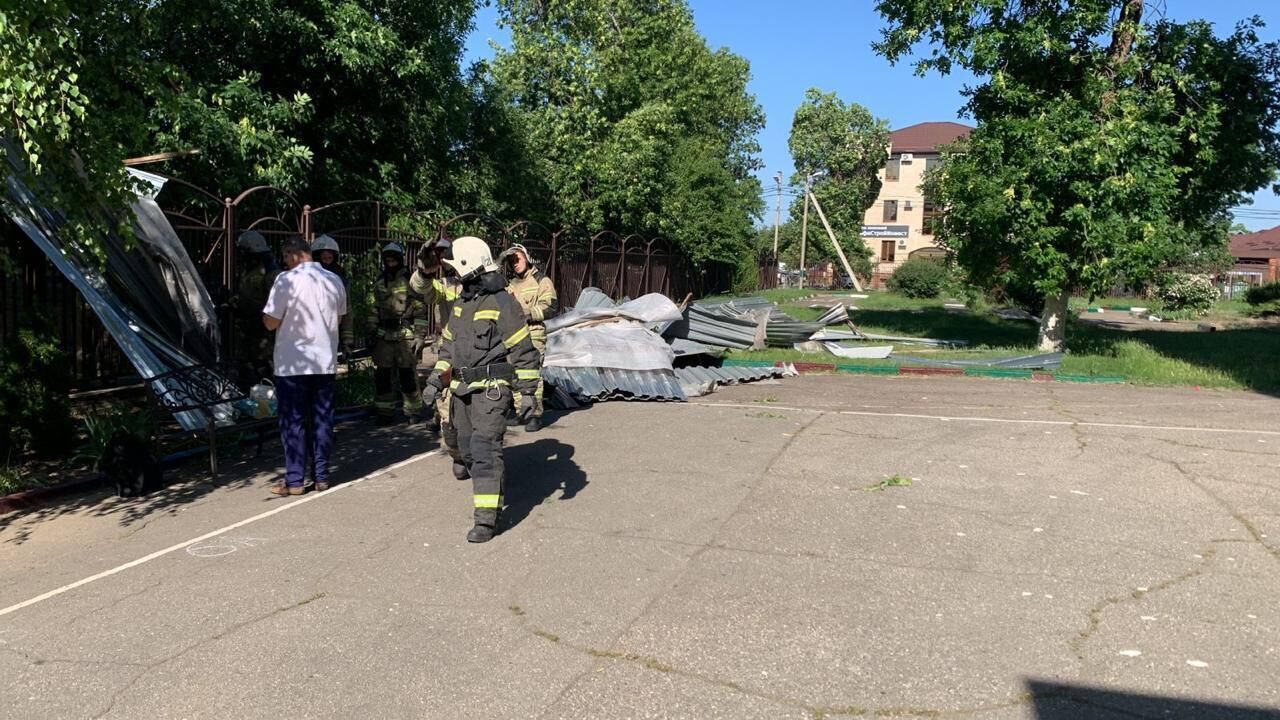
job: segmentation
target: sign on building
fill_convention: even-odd
[[[909,225],[864,225],[861,232],[861,236],[865,238],[872,238],[893,239],[897,238],[904,239],[909,237]]]

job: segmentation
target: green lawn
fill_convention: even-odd
[[[1058,372],[1071,375],[1122,376],[1133,384],[1255,390],[1270,393],[1280,393],[1280,329],[1268,327],[1230,328],[1214,333],[1160,329],[1115,330],[1073,321],[1068,329],[1069,352]],[[895,352],[941,359],[977,359],[1033,353],[1037,330],[1034,323],[1002,320],[989,311],[951,312],[941,308],[945,299],[915,301],[885,293],[872,293],[868,299],[849,301],[860,309],[852,313],[853,322],[863,331],[876,334],[966,340],[971,344],[963,350],[937,350],[927,346],[895,345]],[[837,357],[825,354],[808,354],[788,349],[771,349],[759,352],[732,352],[731,357],[745,360],[836,363]],[[799,319],[814,319],[821,311],[809,309],[804,302],[783,304],[783,310]],[[1217,317],[1239,318],[1231,303],[1216,310]],[[893,360],[856,360],[858,365],[893,365]]]

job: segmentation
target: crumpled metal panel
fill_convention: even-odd
[[[674,371],[682,384],[713,382],[719,384],[725,384],[729,385],[783,377],[784,369],[777,367],[752,367],[748,366],[714,367],[688,367],[678,368]]]
[[[576,400],[588,402],[616,399],[633,400],[684,401],[686,397],[674,372],[666,370],[652,370],[642,371],[587,367],[582,368],[544,367],[541,374],[544,381],[565,390]]]
[[[230,402],[243,396],[230,382],[215,372],[210,371],[158,333],[128,308],[92,262],[83,258],[71,248],[64,248],[57,233],[66,221],[61,213],[40,204],[31,190],[19,177],[20,171],[9,154],[10,167],[5,188],[10,202],[6,208],[10,218],[76,288],[163,405],[171,409],[176,419],[185,430],[203,430],[211,419],[218,422],[230,421],[233,412]],[[108,237],[107,242],[120,243],[120,238]],[[5,146],[0,143],[0,152],[4,152]]]

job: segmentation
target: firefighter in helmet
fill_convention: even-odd
[[[416,422],[421,408],[416,375],[417,362],[412,353],[415,322],[426,311],[422,301],[409,292],[409,275],[405,263],[405,250],[399,243],[390,242],[381,251],[382,271],[374,280],[369,299],[370,315],[366,326],[369,330],[368,342],[374,364],[375,406],[379,424],[388,425],[395,421],[398,400],[402,399],[404,411],[411,423]]]
[[[430,343],[430,328],[427,315],[434,316],[437,332],[443,331],[451,315],[451,309],[461,294],[461,283],[450,269],[447,273],[443,260],[451,254],[451,240],[442,237],[429,247],[420,251],[417,257],[416,269],[410,278],[410,291],[421,299],[427,310],[415,327],[415,341],[413,352],[415,360],[420,360],[422,350]],[[441,437],[453,461],[452,473],[459,480],[466,480],[470,477],[458,446],[456,429],[450,419],[450,395],[447,386],[437,397],[434,404],[435,416],[439,424]],[[441,340],[437,338],[437,355]]]
[[[338,276],[342,281],[344,287],[348,292],[348,298],[350,290],[345,270],[340,263],[341,257],[339,246],[335,239],[327,233],[315,239],[311,246],[313,258],[321,264],[322,268]],[[339,348],[349,363],[351,356],[351,349],[354,343],[353,314],[348,313],[340,317],[339,328]]]
[[[524,419],[532,416],[539,371],[539,356],[529,337],[529,328],[520,307],[506,290],[506,283],[486,242],[476,237],[462,237],[453,242],[452,257],[443,261],[455,271],[461,283],[461,293],[443,330],[438,360],[427,381],[422,400],[433,403],[446,386],[451,392],[450,416],[457,433],[459,450],[473,481],[474,525],[467,537],[469,542],[485,542],[493,538],[503,504],[504,473],[503,444],[507,415],[513,404],[512,389],[522,392],[519,414]]]
[[[254,229],[239,234],[236,243],[236,256],[238,275],[235,293],[231,298],[230,304],[236,320],[235,347],[234,356],[241,380],[247,386],[273,374],[273,334],[264,327],[261,318],[266,301],[280,268],[264,236]]]
[[[557,297],[554,285],[535,265],[526,247],[520,244],[514,244],[498,258],[506,271],[508,279],[508,290],[515,298],[523,310],[530,333],[530,337],[541,358],[545,356],[546,344],[545,320],[553,316],[557,308]],[[543,381],[539,379],[535,393],[535,410],[525,427],[526,431],[533,432],[540,428],[543,411]]]

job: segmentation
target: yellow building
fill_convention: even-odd
[[[900,129],[891,134],[890,156],[885,168],[879,174],[882,184],[879,196],[865,214],[862,236],[872,254],[873,271],[872,286],[881,288],[896,268],[912,256],[939,256],[945,253],[934,241],[930,223],[941,211],[926,200],[920,187],[926,171],[936,166],[941,160],[940,148],[968,135],[972,128],[955,122],[926,122]]]

